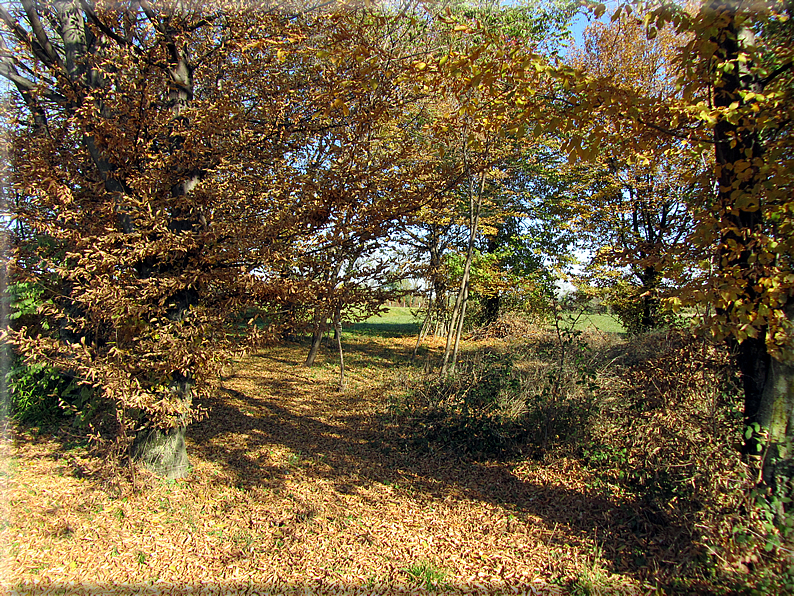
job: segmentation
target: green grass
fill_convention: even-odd
[[[603,333],[614,333],[625,334],[626,330],[615,316],[606,314],[582,314],[576,322],[574,328],[579,331],[583,331],[589,329],[595,329]],[[564,314],[560,326],[563,330],[570,328],[572,318],[577,315]],[[553,330],[553,322],[546,322],[546,327]]]
[[[446,572],[442,569],[437,568],[431,562],[423,561],[413,564],[405,570],[409,576],[427,591],[431,592],[448,589],[448,585],[446,581]]]
[[[345,330],[358,335],[390,337],[395,337],[418,334],[419,330],[419,323],[414,317],[409,307],[388,307],[388,312],[368,318],[366,321],[354,324]],[[583,330],[589,328],[595,328],[604,333],[625,333],[625,329],[614,316],[605,314],[583,314],[576,325],[576,329]]]
[[[576,329],[582,330],[593,327],[602,332],[609,333],[625,333],[625,329],[617,319],[617,318],[611,315],[601,314],[584,314],[579,320],[576,325]]]
[[[419,324],[411,313],[411,309],[407,307],[388,307],[388,312],[378,316],[373,316],[363,322],[354,324],[347,329],[351,332],[362,335],[388,337],[395,337],[416,334],[419,330]]]

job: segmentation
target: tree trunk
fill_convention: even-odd
[[[464,270],[447,333],[445,349],[441,370],[442,375],[453,372],[455,368],[458,348],[468,296],[469,280],[475,244],[477,236],[485,189],[486,174],[484,170],[480,175],[478,188],[474,188],[473,180],[469,184],[469,236]],[[455,337],[454,352],[450,363],[450,352],[453,336]]]
[[[186,432],[186,426],[181,426],[168,429],[148,428],[139,432],[133,445],[132,456],[134,461],[139,463],[158,476],[168,479],[174,479],[181,478],[187,475],[189,468],[189,462],[187,457],[185,440]]]
[[[427,314],[420,329],[410,361],[413,362],[416,357],[419,348],[422,342],[426,336],[429,330],[430,324],[431,312],[429,309]]]
[[[459,346],[467,308],[469,293],[468,277],[464,290],[464,294],[461,309],[458,320],[457,327],[455,331],[455,338],[451,364],[451,372],[454,372],[458,356]]]
[[[794,468],[791,451],[794,444],[794,429],[792,423],[794,419],[794,362],[782,362],[771,358],[771,363],[762,395],[758,416],[759,425],[767,432],[766,452],[762,461],[762,474],[764,483],[770,488],[773,494],[788,496],[792,494],[792,485]]]
[[[176,479],[184,477],[188,474],[189,468],[185,439],[186,433],[186,424],[180,424],[174,427],[164,429],[154,426],[148,426],[137,433],[133,443],[131,452],[133,460],[139,463],[158,476],[170,479]],[[185,410],[189,409],[192,402],[192,390],[193,380],[188,376],[183,376],[179,373],[175,373],[171,388],[181,402]]]
[[[172,479],[183,477],[188,474],[189,466],[185,443],[186,425],[184,421],[171,428],[163,428],[153,425],[139,432],[133,450],[133,457],[157,475]],[[194,97],[193,65],[187,52],[187,46],[180,46],[173,34],[147,6],[142,8],[152,24],[164,36],[169,54],[169,72],[170,78],[168,101],[172,119],[176,121],[183,118],[182,114]],[[195,214],[188,208],[177,208],[171,215],[168,226],[171,231],[194,232],[207,224],[202,213]],[[172,375],[172,390],[181,406],[188,411],[192,402],[193,374],[174,371]],[[190,307],[198,304],[198,294],[190,288],[178,292],[172,297],[173,305],[167,317],[174,321],[181,321]],[[184,197],[195,188],[202,172],[194,169],[179,175],[183,178],[171,187],[171,194],[173,198]],[[172,150],[178,150],[185,140],[179,135],[174,135],[170,140]]]
[[[308,354],[306,360],[303,365],[305,367],[312,367],[314,363],[320,347],[322,343],[322,339],[324,334],[324,328],[321,326],[314,330],[312,337],[312,341],[309,353]]]
[[[791,451],[794,444],[794,435],[791,428],[791,421],[794,414],[794,364],[773,361],[770,370],[770,377],[765,387],[763,403],[764,407],[760,416],[762,426],[768,429],[768,441],[762,463],[762,478],[765,485],[769,487],[773,498],[771,502],[775,509],[777,521],[783,522],[782,513],[790,508],[781,498],[789,498],[794,492],[794,464]]]
[[[451,347],[453,342],[453,337],[457,329],[458,320],[462,309],[468,283],[468,278],[470,266],[470,259],[468,254],[460,287],[456,296],[455,302],[450,320],[447,329],[447,334],[445,348],[441,370],[442,376],[450,372],[454,372],[455,364],[454,360],[450,362]]]
[[[744,422],[747,427],[751,427],[755,424],[760,424],[759,416],[765,387],[768,379],[772,360],[768,353],[765,342],[765,334],[761,334],[756,338],[748,338],[738,345],[733,340],[735,357],[740,373],[744,398]],[[746,436],[742,451],[744,455],[760,455],[762,444],[758,433],[753,432]]]
[[[777,360],[769,356],[763,336],[759,338],[749,338],[736,347],[736,359],[741,372],[745,401],[744,411],[747,428],[743,450],[744,455],[760,457],[761,481],[770,491],[771,502],[775,507],[779,521],[785,506],[779,497],[789,497],[794,491],[794,463],[791,458],[794,440],[794,362]],[[790,321],[794,315],[794,301],[789,301],[785,310]]]
[[[345,371],[343,350],[341,340],[342,336],[341,319],[341,312],[339,308],[337,308],[334,313],[334,328],[337,342],[340,364],[340,376],[339,391],[344,391],[346,387]]]
[[[659,314],[659,299],[658,294],[661,277],[654,267],[646,267],[642,273],[641,278],[643,294],[642,297],[642,308],[641,327],[642,331],[648,331],[660,327]]]
[[[720,213],[721,238],[718,267],[728,280],[739,279],[743,285],[741,298],[752,305],[759,300],[758,288],[761,280],[756,266],[756,239],[764,235],[761,165],[765,154],[754,116],[744,116],[739,123],[732,123],[726,118],[719,118],[714,128],[716,162],[718,174],[717,207]],[[761,456],[761,480],[777,498],[791,495],[793,422],[794,418],[794,362],[776,360],[770,356],[767,344],[768,324],[757,329],[757,337],[745,337],[735,349],[745,394],[745,422],[748,428],[745,437],[744,454]],[[745,95],[749,92],[763,93],[763,85],[747,63],[740,58],[747,48],[755,45],[752,31],[735,20],[740,4],[735,0],[716,0],[711,5],[719,25],[712,40],[716,45],[714,106],[718,108],[746,105]],[[729,304],[719,313],[728,318],[728,324],[737,324],[731,317],[741,320],[742,312],[734,313]],[[789,322],[794,316],[794,301],[790,300],[782,308]],[[782,510],[782,502],[778,499],[770,501]]]
[[[481,322],[484,325],[488,325],[497,321],[499,317],[501,305],[501,295],[497,293],[486,297],[483,308],[483,312]]]

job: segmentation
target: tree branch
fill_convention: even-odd
[[[19,74],[15,67],[11,62],[11,58],[3,56],[0,60],[0,75],[13,83],[21,93],[39,93],[44,97],[59,104],[66,105],[69,101],[63,96],[51,91],[41,91],[40,86]]]
[[[5,9],[1,4],[0,6],[0,19],[4,21],[10,32],[20,41],[29,47],[35,56],[39,60],[49,67],[58,66],[51,61],[44,48],[36,41],[32,38],[30,32],[26,31]]]
[[[794,66],[794,61],[791,60],[781,66],[767,76],[766,78],[762,79],[761,84],[762,88],[770,83],[779,76],[788,70],[792,69],[792,66]]]
[[[55,50],[39,18],[32,0],[22,0],[22,5],[35,36],[40,46],[50,59],[53,65],[62,70],[63,66],[62,60]]]
[[[121,46],[130,48],[139,55],[143,55],[143,51],[129,40],[125,39],[116,33],[103,22],[101,21],[92,8],[85,0],[80,0],[81,6],[93,24],[98,27],[101,32]]]

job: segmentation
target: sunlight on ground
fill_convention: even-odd
[[[686,552],[675,541],[646,544],[632,528],[645,514],[633,495],[604,487],[603,481],[574,454],[562,452],[539,459],[520,457],[501,461],[460,456],[432,446],[418,448],[405,437],[406,427],[391,414],[390,405],[418,372],[407,364],[416,338],[350,335],[345,338],[350,381],[348,391],[337,392],[335,350],[323,349],[314,369],[300,367],[309,346],[294,344],[270,348],[231,366],[217,396],[203,404],[211,416],[189,428],[189,448],[192,470],[188,478],[170,483],[90,455],[82,445],[69,445],[69,436],[16,431],[14,444],[4,443],[5,521],[0,532],[5,551],[1,570],[4,586],[23,586],[37,593],[69,585],[119,586],[118,594],[140,589],[223,586],[225,591],[253,586],[279,593],[334,592],[344,588],[362,593],[454,591],[485,594],[500,590],[545,593],[646,593],[654,570],[639,566],[636,552],[672,560]],[[429,342],[428,353],[437,359],[442,346],[438,338]]]

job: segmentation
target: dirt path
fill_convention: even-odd
[[[427,591],[568,593],[594,583],[611,586],[611,593],[641,593],[649,591],[633,572],[631,536],[619,534],[627,516],[637,516],[630,504],[609,500],[587,488],[593,479],[572,459],[514,465],[466,460],[444,453],[409,449],[385,413],[390,391],[398,390],[404,372],[383,355],[386,348],[406,352],[411,341],[366,339],[350,349],[350,388],[342,394],[334,390],[335,368],[321,361],[316,369],[301,369],[302,349],[294,347],[272,348],[239,364],[216,398],[207,403],[211,417],[191,428],[189,451],[194,468],[188,479],[169,483],[139,473],[136,491],[79,447],[65,450],[62,439],[16,433],[14,442],[4,441],[3,475],[2,580],[5,587],[38,594],[52,588],[97,593],[184,593],[188,587],[201,592],[327,592],[374,593]],[[632,534],[644,550],[650,546]]]

